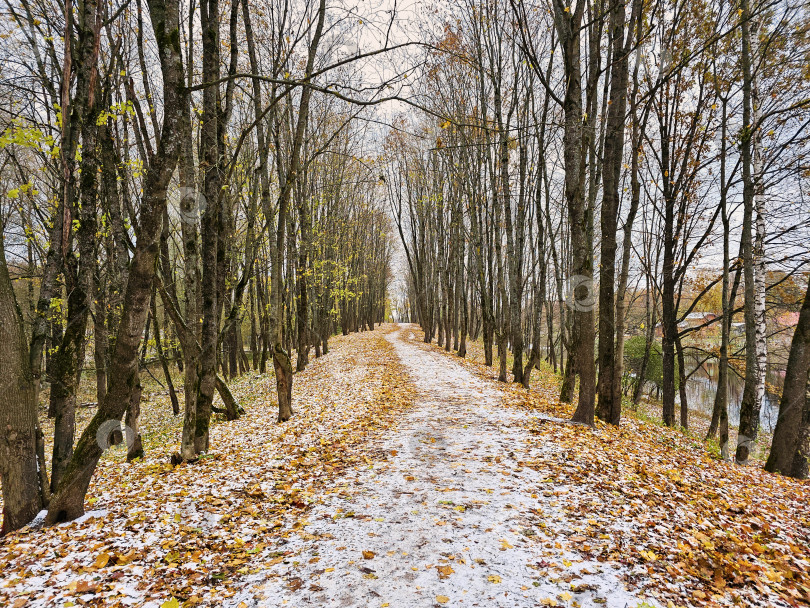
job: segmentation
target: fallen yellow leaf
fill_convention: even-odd
[[[109,561],[111,556],[108,553],[104,552],[99,554],[96,559],[94,563],[95,568],[101,569],[105,567]]]
[[[439,566],[436,568],[439,574],[440,579],[447,578],[450,574],[455,573],[451,566],[447,565],[443,566]]]
[[[131,562],[134,558],[136,554],[136,550],[134,548],[129,551],[125,553],[116,555],[116,563],[119,565],[125,565]]]

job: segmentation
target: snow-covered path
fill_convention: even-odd
[[[568,492],[587,491],[558,484],[544,470],[543,461],[557,455],[557,446],[540,443],[526,430],[532,414],[502,406],[497,385],[477,377],[445,355],[421,346],[409,329],[404,328],[389,337],[418,390],[418,401],[395,430],[381,437],[376,448],[388,456],[352,472],[314,508],[308,522],[283,548],[289,554],[271,570],[246,577],[249,584],[234,600],[257,606],[387,606],[403,608],[445,605],[518,608],[532,606],[637,606],[643,601],[624,589],[621,572],[603,563],[588,561],[566,547],[570,530],[560,505]]]

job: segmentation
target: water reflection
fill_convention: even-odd
[[[711,416],[715,397],[717,390],[717,381],[719,373],[719,363],[715,360],[709,360],[701,365],[687,381],[686,392],[689,409]],[[744,379],[731,369],[729,375],[728,405],[729,409],[729,424],[735,426],[739,425],[739,416],[744,384]],[[770,432],[774,429],[778,416],[778,396],[767,392],[760,415],[762,430]],[[767,384],[781,390],[784,380],[784,371],[769,368],[767,375]],[[691,371],[700,363],[700,359],[687,357],[686,367],[687,371]],[[676,393],[676,401],[680,401]]]

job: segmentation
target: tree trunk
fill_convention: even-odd
[[[237,419],[245,412],[239,404],[233,395],[225,381],[217,375],[215,381],[216,389],[225,406],[224,412],[227,420],[232,421]]]
[[[233,323],[224,338],[227,344],[228,360],[228,378],[232,379],[238,376],[239,372],[238,368],[240,361],[238,349],[239,345],[237,335],[237,324]]]
[[[167,188],[175,168],[180,149],[178,137],[180,109],[188,94],[183,81],[183,70],[180,45],[178,0],[149,0],[149,12],[157,42],[156,47],[163,77],[164,120],[157,150],[145,172],[140,211],[138,240],[132,260],[124,298],[120,324],[110,367],[110,385],[105,399],[83,433],[74,451],[74,455],[57,490],[51,501],[46,521],[48,525],[78,517],[84,513],[84,497],[102,450],[96,439],[96,434],[103,423],[109,420],[120,420],[129,402],[138,369],[138,347],[141,341],[149,308]]]
[[[740,410],[740,424],[735,459],[738,464],[747,464],[758,435],[760,413],[757,400],[758,369],[757,350],[757,324],[754,256],[752,237],[756,187],[752,170],[752,159],[754,131],[752,127],[752,120],[754,115],[752,94],[754,61],[752,56],[751,41],[756,34],[756,28],[751,21],[749,0],[742,0],[741,6],[742,36],[742,50],[741,59],[743,75],[743,132],[741,144],[741,157],[743,188],[743,218],[741,242],[744,278],[745,357],[746,365],[743,394]]]
[[[573,301],[571,341],[567,372],[579,376],[580,382],[578,406],[571,420],[591,425],[594,421],[595,384],[594,337],[594,316],[593,307],[589,301],[593,275],[591,243],[589,238],[590,214],[584,195],[585,167],[583,156],[587,148],[588,137],[583,131],[583,118],[580,34],[585,2],[579,2],[574,10],[564,8],[562,2],[554,2],[555,22],[562,47],[566,86],[563,102],[564,121],[563,148],[565,175],[565,197],[568,214],[572,257],[572,292],[582,291],[578,287],[588,288],[588,295],[581,299],[581,293],[571,293]],[[569,382],[568,390],[573,393],[573,382]]]
[[[650,281],[648,276],[647,281],[647,295],[646,299],[647,315],[646,314],[647,327],[645,345],[645,349],[639,374],[637,379],[633,397],[633,404],[637,405],[640,400],[646,379],[647,369],[655,340],[656,310],[655,302],[651,302],[649,291]]]
[[[309,107],[312,89],[308,87],[302,87],[295,129],[289,163],[286,173],[280,176],[280,190],[278,208],[278,221],[275,247],[273,253],[271,299],[271,331],[274,369],[276,376],[279,409],[278,422],[287,421],[293,414],[291,400],[293,379],[291,362],[282,340],[283,303],[281,296],[283,285],[283,272],[281,256],[285,249],[288,208],[292,189],[297,178],[301,163],[301,150],[309,116]],[[309,48],[305,74],[307,80],[313,72],[316,54],[322,37],[326,12],[326,0],[320,0],[318,11],[317,22]]]
[[[663,382],[662,386],[663,406],[663,421],[668,426],[675,426],[675,345],[677,330],[677,312],[675,304],[674,249],[674,202],[670,196],[665,196],[664,239],[664,251],[662,272],[663,276],[662,303],[662,327],[663,331],[662,352]]]
[[[171,375],[169,365],[162,346],[159,324],[157,319],[156,300],[156,294],[153,290],[151,310],[151,314],[153,321],[153,328],[157,354],[163,370],[172,406],[173,415],[178,415],[180,411],[179,402]]]
[[[223,227],[220,218],[222,187],[220,164],[218,125],[220,112],[219,86],[208,86],[203,91],[202,113],[200,135],[201,162],[203,169],[203,188],[205,207],[202,216],[201,233],[202,239],[202,280],[201,284],[202,300],[202,329],[196,401],[196,415],[194,437],[194,453],[199,454],[208,450],[210,421],[217,369],[217,356],[220,312],[221,308],[218,302],[220,277],[219,259],[220,249],[220,231]],[[219,79],[220,71],[219,0],[204,0],[201,5],[202,55],[202,76],[204,82],[213,82]]]
[[[576,378],[573,361],[572,362],[573,355],[571,351],[566,352],[563,374],[563,378],[560,391],[560,401],[564,403],[572,403],[575,388]]]
[[[532,347],[522,377],[522,384],[527,390],[530,388],[531,372],[535,366],[539,369],[540,362],[542,358],[540,351],[542,310],[545,297],[545,274],[541,270],[541,279],[537,281],[534,287],[534,293],[532,327]],[[542,240],[542,228],[538,240]]]
[[[273,355],[274,371],[275,371],[279,410],[278,417],[278,422],[283,422],[288,420],[293,416],[292,403],[292,379],[293,377],[291,361],[285,350],[282,348],[280,343],[276,343]]]
[[[306,269],[308,262],[307,250],[308,246],[304,236],[304,221],[302,218],[301,223],[302,242],[299,247],[299,270],[296,274],[298,295],[296,316],[297,330],[297,351],[296,372],[304,371],[309,362],[310,337],[308,327],[309,308],[308,301],[308,291],[306,275]],[[306,204],[299,203],[299,207],[304,206],[299,215],[306,212]]]
[[[508,354],[507,343],[507,338],[504,332],[499,332],[497,336],[497,346],[499,361],[499,373],[498,380],[502,382],[507,382],[507,358]]]
[[[43,507],[38,469],[45,466],[44,460],[38,463],[37,450],[38,425],[34,381],[31,372],[23,319],[16,300],[7,267],[2,238],[0,234],[0,367],[4,371],[0,376],[0,479],[3,495],[3,521],[0,536],[24,526],[30,522]]]
[[[547,272],[546,267],[545,236],[545,229],[542,210],[542,181],[540,177],[544,169],[541,168],[538,172],[537,186],[535,196],[536,225],[537,229],[536,246],[533,250],[532,262],[534,266],[539,268],[539,277],[535,275],[533,294],[532,347],[526,367],[523,372],[523,386],[528,390],[530,386],[531,372],[534,367],[539,367],[542,356],[540,351],[542,318],[545,305]],[[538,148],[542,151],[544,146],[542,133],[539,139]],[[543,114],[545,119],[548,101]]]
[[[789,475],[798,479],[807,479],[810,468],[810,378],[805,396],[805,399],[797,443]]]
[[[82,372],[86,327],[94,292],[94,267],[96,263],[96,216],[98,183],[97,132],[98,29],[101,17],[98,4],[93,0],[81,4],[77,51],[76,96],[67,120],[71,122],[71,130],[80,132],[82,141],[81,166],[79,189],[80,201],[74,195],[64,203],[71,208],[72,217],[78,220],[76,235],[78,258],[70,250],[71,237],[67,239],[67,247],[63,244],[65,284],[68,290],[67,326],[60,345],[54,357],[51,381],[50,413],[55,419],[54,444],[52,467],[51,490],[55,490],[72,455],[75,432],[76,397]]]
[[[602,237],[600,251],[599,312],[599,395],[597,413],[600,419],[615,425],[619,425],[621,414],[621,396],[620,392],[621,378],[615,375],[617,367],[614,339],[616,335],[616,314],[614,297],[618,220],[620,201],[619,191],[623,152],[629,66],[629,49],[624,49],[625,21],[625,5],[617,0],[611,3],[610,14],[610,34],[612,49],[612,61],[610,71],[610,99],[607,112],[604,151],[603,197],[600,220]]]
[[[729,360],[728,353],[733,305],[729,298],[730,278],[730,220],[727,207],[727,178],[726,173],[727,121],[727,98],[721,98],[722,104],[721,135],[720,166],[720,203],[721,219],[723,226],[723,267],[721,301],[722,310],[721,339],[717,391],[715,397],[710,425],[706,438],[714,438],[719,429],[719,440],[722,460],[728,460],[728,384]]]
[[[614,400],[618,399],[620,412],[622,382],[624,374],[624,355],[626,314],[627,306],[626,299],[632,244],[632,232],[640,201],[640,193],[641,187],[639,179],[640,165],[640,148],[643,127],[642,122],[646,124],[646,112],[643,120],[638,115],[637,101],[639,86],[638,74],[639,66],[638,61],[634,67],[631,107],[632,122],[630,182],[631,196],[630,205],[623,228],[622,261],[616,294],[615,313],[615,334],[616,344],[613,376],[615,385]],[[633,38],[634,27],[636,32],[635,40],[638,45],[643,35],[641,16],[642,6],[640,2],[633,2],[633,14],[628,30],[629,35],[621,60],[625,64],[623,70],[629,75],[629,66],[627,66],[630,50],[629,45]]]
[[[106,394],[107,382],[106,371],[109,341],[109,336],[107,332],[106,301],[104,286],[100,286],[97,280],[96,297],[93,319],[94,355],[94,359],[96,379],[96,386],[97,402],[101,402]]]
[[[76,266],[78,262],[72,255],[67,262],[66,276],[69,280],[67,287],[68,293],[68,323],[57,351],[53,357],[49,377],[51,384],[49,410],[49,417],[54,417],[54,436],[51,477],[51,492],[55,492],[72,456],[75,433],[76,394],[78,389],[78,379],[81,373],[79,358],[80,345],[85,333],[87,316],[84,293],[78,279]]]
[[[144,452],[140,430],[140,414],[141,410],[140,406],[142,394],[142,386],[140,380],[140,373],[135,374],[135,384],[131,393],[125,419],[127,448],[127,455],[126,457],[128,462],[144,456]]]
[[[680,411],[680,426],[684,429],[688,429],[688,406],[686,390],[686,384],[687,380],[686,376],[685,363],[683,348],[680,336],[676,336],[676,350],[678,365],[679,389]]]
[[[258,368],[258,359],[259,355],[258,344],[258,337],[256,319],[256,280],[252,277],[248,288],[249,298],[250,335],[250,342],[249,344],[251,356],[250,367],[255,372]]]
[[[809,282],[797,325],[793,335],[779,408],[779,415],[774,432],[770,454],[765,466],[768,471],[800,478],[807,478],[807,459],[810,454],[808,447],[808,431],[810,427],[810,403],[807,398],[808,382],[810,378],[810,282]]]
[[[465,358],[467,351],[467,342],[469,318],[469,306],[464,271],[465,266],[464,261],[464,243],[462,240],[459,245],[461,249],[460,258],[457,271],[458,273],[457,281],[460,291],[460,304],[461,310],[459,347],[457,353],[459,357]]]

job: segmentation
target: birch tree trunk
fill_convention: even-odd
[[[754,302],[756,326],[756,355],[757,369],[755,393],[755,410],[758,417],[765,400],[768,355],[767,352],[767,330],[765,293],[766,289],[765,241],[766,235],[762,141],[760,123],[760,105],[758,67],[760,59],[760,48],[759,35],[760,21],[758,17],[751,21],[750,28],[751,88],[751,120],[752,178],[754,191],[755,233],[753,248],[754,278]]]
[[[742,0],[740,14],[742,22],[742,48],[741,59],[743,75],[743,132],[741,146],[741,155],[743,190],[743,220],[741,242],[744,282],[745,354],[746,365],[743,395],[740,410],[740,425],[735,459],[738,464],[747,464],[757,438],[760,414],[757,397],[759,374],[757,351],[757,323],[754,252],[752,238],[756,189],[755,174],[753,166],[754,134],[753,63],[751,42],[756,29],[751,18],[750,0]]]

